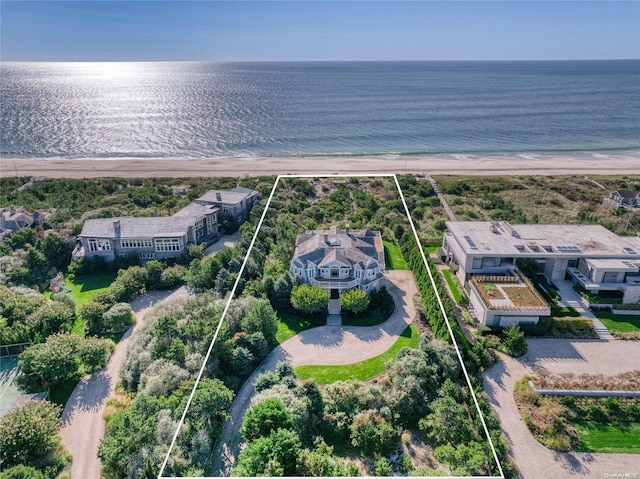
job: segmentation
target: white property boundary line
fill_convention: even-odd
[[[361,177],[365,178],[376,177],[390,177],[394,179],[425,266],[438,300],[439,305],[445,321],[472,396],[499,471],[501,476],[454,476],[463,479],[504,479],[504,473],[490,435],[467,371],[458,345],[452,330],[433,276],[429,267],[416,229],[410,214],[406,201],[399,184],[396,174],[373,173],[369,174],[355,173],[353,174],[328,174],[320,175],[314,174],[292,175],[278,175],[255,231],[246,255],[239,271],[208,350],[198,374],[175,433],[173,437],[168,451],[158,474],[158,479],[162,479],[163,474],[193,398],[198,385],[200,381],[225,317],[229,308],[251,252],[263,223],[280,179],[295,178],[344,178]],[[450,478],[453,476],[439,476],[443,478]]]

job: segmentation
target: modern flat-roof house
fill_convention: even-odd
[[[170,217],[127,217],[92,219],[85,221],[82,231],[77,238],[79,242],[72,255],[73,259],[101,256],[107,261],[134,254],[141,260],[164,259],[179,256],[189,244],[205,243],[213,241],[218,235],[217,207],[200,205],[192,203]]]
[[[333,298],[337,298],[343,290],[358,288],[368,293],[378,288],[382,274],[385,269],[384,248],[380,231],[340,229],[333,227],[329,231],[317,230],[308,231],[298,236],[294,253],[290,268],[290,274],[300,282],[313,284],[322,287],[330,292]]]
[[[517,276],[519,285],[528,283],[517,270],[516,261],[520,258],[532,258],[542,266],[545,277],[551,282],[570,281],[595,294],[603,291],[619,293],[623,303],[640,303],[640,237],[620,237],[599,225],[511,225],[506,222],[449,222],[445,223],[448,229],[444,236],[443,245],[447,262],[457,265],[457,276],[468,292],[474,309],[483,309],[482,305],[488,306],[485,301],[474,300],[474,296],[483,296],[477,290],[479,282],[472,279],[492,277],[498,280]],[[498,314],[497,322],[514,322],[512,313],[517,309],[514,305],[508,313]],[[516,322],[537,322],[532,313],[527,319],[521,319]],[[501,307],[509,307],[505,302]],[[538,302],[532,299],[531,304]],[[529,296],[537,294],[533,291]]]
[[[242,223],[248,219],[249,213],[254,204],[260,199],[261,195],[257,191],[242,187],[236,187],[228,191],[222,190],[210,190],[202,196],[196,200],[196,203],[207,206],[208,205],[216,206],[220,209],[219,214],[220,220],[231,219],[238,225]]]

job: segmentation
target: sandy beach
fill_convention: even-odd
[[[45,176],[49,178],[141,177],[179,177],[256,176],[286,174],[303,174],[394,173],[398,174],[411,173],[482,175],[536,175],[593,174],[640,174],[640,156],[620,155],[606,155],[586,157],[519,155],[511,156],[494,156],[458,155],[454,157],[435,156],[359,157],[317,157],[244,159],[236,158],[192,159],[3,159],[0,163],[0,173],[1,177],[18,176]]]

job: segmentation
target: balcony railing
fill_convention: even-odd
[[[330,279],[314,278],[310,278],[310,283],[324,288],[333,288],[346,289],[355,287],[360,284],[360,279],[346,280]]]

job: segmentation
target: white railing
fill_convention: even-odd
[[[337,288],[344,289],[356,287],[360,283],[360,279],[348,280],[319,280],[315,278],[310,278],[310,283],[325,288]]]

